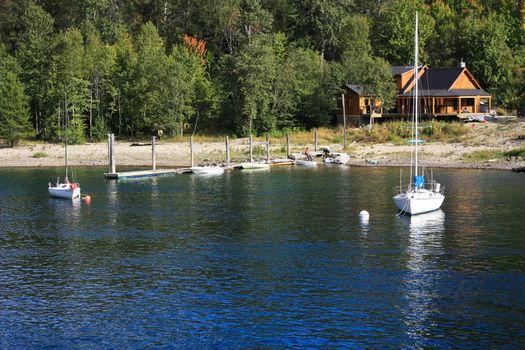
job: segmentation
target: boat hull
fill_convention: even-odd
[[[270,164],[264,163],[255,163],[245,162],[247,163],[242,163],[240,164],[240,168],[245,169],[268,169],[270,168]]]
[[[317,166],[317,162],[313,161],[303,160],[298,160],[294,163],[297,165],[302,166],[313,167]]]
[[[59,198],[72,199],[79,197],[81,192],[79,187],[72,189],[68,187],[62,186],[55,187],[57,186],[53,187],[49,187],[48,190],[49,194],[53,197]]]
[[[348,154],[341,154],[341,155],[335,158],[335,163],[340,164],[345,164],[349,161],[349,157],[350,158]]]
[[[415,215],[434,211],[440,208],[444,200],[445,196],[442,194],[437,192],[426,190],[422,190],[418,191],[409,191],[397,195],[393,197],[394,202],[397,208],[403,213],[411,215]]]
[[[202,166],[204,167],[190,167],[191,171],[195,174],[210,175],[216,175],[223,174],[224,172],[224,168],[220,167]]]

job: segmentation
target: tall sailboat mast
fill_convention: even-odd
[[[418,88],[418,33],[418,14],[416,11],[415,35],[415,45],[414,52],[415,50],[414,71],[414,103],[415,135],[415,167],[414,172],[415,170],[415,176],[418,176],[418,145],[419,141],[418,130],[418,117],[419,113],[418,108],[419,103]]]
[[[66,90],[64,90],[65,100],[65,116],[64,120],[65,138],[65,181],[67,184],[68,180],[68,148],[67,150],[68,144],[68,140],[67,136],[68,132],[68,111],[67,94]]]

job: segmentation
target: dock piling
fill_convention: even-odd
[[[108,149],[109,155],[108,153],[109,163],[109,172],[112,173],[116,173],[116,165],[115,146],[115,142],[114,135],[115,134],[112,133],[108,134]]]
[[[249,148],[250,158],[250,162],[253,162],[253,137],[250,133],[249,140]]]
[[[156,170],[156,138],[154,135],[152,138],[152,169],[155,170]]]
[[[314,151],[317,152],[318,145],[318,141],[317,128],[314,132]]]
[[[268,164],[270,161],[270,147],[269,134],[266,134],[266,160]]]
[[[345,103],[345,98],[343,93],[342,95],[342,102],[343,120],[343,127],[344,133],[343,144],[343,148],[346,148],[347,140],[347,129],[346,122]]]
[[[289,133],[286,133],[286,146],[287,158],[290,159],[290,142]]]
[[[229,138],[230,137],[226,136],[226,161],[228,168],[230,165],[231,160],[230,153],[230,149]]]
[[[190,159],[191,167],[194,167],[194,162],[193,145],[193,136],[190,136]]]

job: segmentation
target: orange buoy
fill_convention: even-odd
[[[90,203],[91,201],[91,197],[88,195],[87,194],[84,198],[84,199],[86,203]]]

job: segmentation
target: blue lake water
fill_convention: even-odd
[[[434,175],[446,188],[446,199],[441,211],[412,218],[398,217],[390,195],[399,180],[399,168],[321,167],[309,170],[289,167],[262,171],[233,171],[215,177],[180,175],[142,180],[104,181],[102,168],[75,169],[84,194],[92,196],[92,203],[54,199],[47,195],[47,183],[57,177],[58,169],[0,169],[0,349],[48,348],[118,349],[127,348],[239,349],[446,348],[525,348],[525,175],[506,171],[434,169]],[[365,208],[370,214],[369,224],[359,222],[358,213]]]

